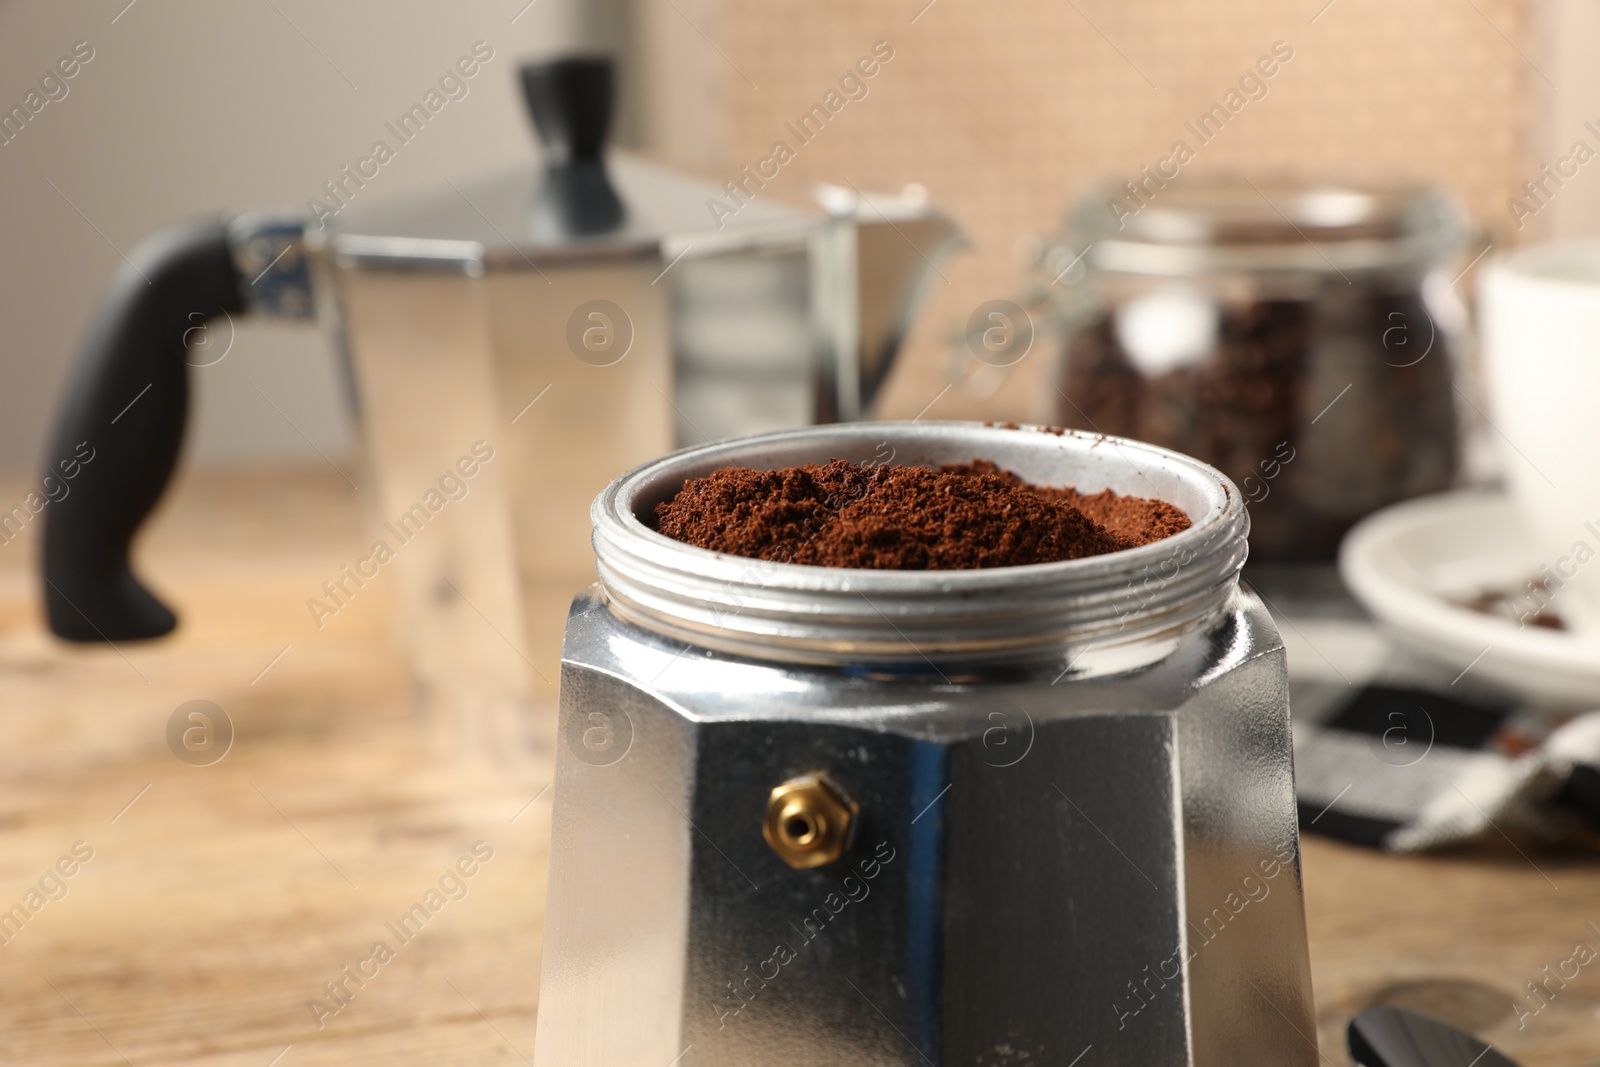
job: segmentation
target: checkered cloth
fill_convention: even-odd
[[[1512,840],[1554,844],[1600,831],[1600,711],[1553,722],[1510,705],[1469,702],[1432,690],[1368,684],[1332,702],[1324,719],[1295,714],[1296,779],[1302,830],[1396,851],[1424,851],[1502,835]]]
[[[1600,843],[1600,712],[1554,714],[1526,705],[1479,682],[1457,664],[1433,664],[1396,646],[1335,586],[1324,585],[1313,595],[1302,586],[1255,582],[1273,612],[1289,652],[1297,788],[1301,830],[1394,851],[1419,852],[1491,838],[1526,844]]]

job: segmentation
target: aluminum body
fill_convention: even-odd
[[[601,582],[573,602],[562,663],[561,727],[536,1063],[549,1065],[1007,1064],[1313,1065],[1317,1060],[1303,916],[1283,647],[1263,606],[1235,583],[1248,521],[1227,479],[1191,460],[1131,441],[963,425],[882,424],[781,434],[677,454],[621,478],[594,506]],[[832,456],[884,462],[886,445],[897,463],[993,460],[1035,482],[1157,493],[1188,511],[1196,526],[1168,542],[1094,559],[991,571],[922,573],[841,571],[730,559],[665,540],[633,519],[686,477],[729,462],[771,466]],[[861,808],[851,847],[838,862],[805,871],[786,866],[761,835],[768,790],[793,776],[820,771],[845,788]]]
[[[400,606],[396,625],[413,665],[420,701],[442,744],[513,763],[536,748],[527,700],[539,677],[554,680],[555,642],[525,608],[582,587],[590,579],[584,507],[616,473],[686,442],[863,417],[938,263],[961,241],[955,226],[922,199],[821,190],[818,204],[793,205],[760,197],[716,225],[704,206],[717,187],[616,152],[608,168],[627,211],[618,229],[577,239],[539,234],[527,222],[543,171],[531,166],[408,200],[350,208],[318,223],[272,215],[242,215],[231,226],[235,257],[254,311],[279,318],[320,319],[343,353],[364,442],[373,535],[392,555]],[[445,477],[464,484],[461,498],[421,513],[428,532],[416,537],[400,518],[438,494]],[[476,445],[494,455],[469,481],[453,472]]]

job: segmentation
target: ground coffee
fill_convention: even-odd
[[[657,529],[675,540],[724,553],[773,561],[848,568],[917,570],[986,568],[1078,559],[1148,543],[1188,528],[1188,517],[1168,503],[1112,493],[1080,494],[1074,490],[1036,487],[984,460],[941,468],[864,466],[838,460],[768,471],[731,467],[688,481],[674,497],[656,507]]]
[[[960,473],[993,475],[1046,498],[1071,505],[1116,536],[1135,546],[1151,543],[1187,529],[1191,524],[1187,515],[1175,506],[1161,500],[1120,495],[1109,489],[1093,494],[1084,494],[1073,488],[1054,488],[1031,485],[1012,472],[1006,471],[989,461],[976,460],[969,464],[944,466],[942,470]]]

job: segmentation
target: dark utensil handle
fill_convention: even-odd
[[[130,571],[130,542],[168,484],[182,443],[188,406],[187,342],[211,320],[245,310],[223,222],[216,220],[173,227],[142,241],[116,277],[90,329],[46,458],[48,475],[66,487],[66,494],[44,506],[42,567],[48,623],[56,635],[74,641],[126,640],[157,637],[174,629],[177,617]],[[77,464],[73,478],[62,480],[68,462]]]
[[[1347,1040],[1351,1061],[1359,1067],[1519,1067],[1516,1063],[1478,1038],[1440,1020],[1415,1012],[1387,1006],[1376,1006],[1363,1010],[1347,1026]]]

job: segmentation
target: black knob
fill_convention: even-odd
[[[525,98],[549,163],[556,165],[578,162],[598,162],[609,130],[614,96],[614,67],[610,56],[579,55],[523,65],[521,74]]]
[[[522,66],[521,75],[526,100],[544,151],[545,173],[530,207],[530,227],[536,239],[554,241],[604,233],[619,228],[625,214],[623,205],[606,173],[602,152],[609,129],[614,95],[614,62],[607,56],[575,55]]]

